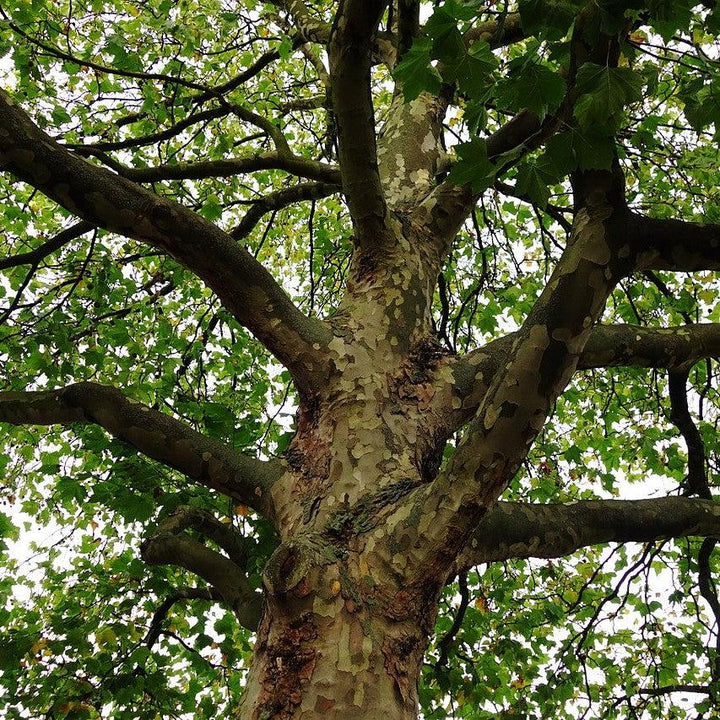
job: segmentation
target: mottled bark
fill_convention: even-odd
[[[689,367],[701,360],[720,356],[720,324],[699,324],[665,328],[651,328],[633,325],[596,325],[592,329],[578,361],[577,370],[623,367],[660,368],[668,370],[677,370]],[[487,392],[488,388],[499,368],[507,362],[517,336],[513,333],[497,339],[466,355],[444,358],[435,375],[437,379],[436,403],[443,406],[450,428],[459,429],[473,417]],[[454,382],[448,384],[446,377],[449,371]]]
[[[551,504],[545,505],[499,502],[492,508],[474,531],[466,547],[456,560],[456,570],[461,571],[478,564],[517,558],[555,558],[565,556],[581,548],[604,543],[649,542],[671,538],[694,536],[720,537],[720,504],[711,501],[679,497],[666,497],[653,499],[628,501],[618,500],[583,501],[565,505]]]
[[[720,324],[661,329],[598,324],[607,298],[619,280],[643,268],[688,271],[720,267],[718,228],[644,218],[628,211],[620,169],[574,174],[574,222],[568,243],[548,283],[519,330],[461,358],[442,350],[433,333],[431,311],[438,271],[477,198],[470,188],[436,180],[443,166],[442,121],[453,88],[405,104],[397,91],[381,133],[377,134],[369,75],[382,42],[396,42],[387,58],[406,51],[419,29],[416,2],[400,2],[394,36],[377,39],[385,3],[342,0],[331,27],[318,21],[296,0],[278,0],[304,39],[328,46],[332,107],[338,124],[339,168],[293,155],[278,129],[264,118],[233,110],[271,136],[277,150],[252,157],[131,169],[105,158],[120,175],[87,162],[46,135],[0,90],[0,168],[38,189],[84,221],[72,233],[100,226],[171,254],[205,282],[229,310],[290,370],[300,393],[295,435],[281,461],[261,462],[103,386],[84,382],[64,389],[0,394],[0,421],[17,424],[96,423],[143,454],[185,474],[187,478],[250,506],[274,523],[280,543],[264,569],[262,621],[240,716],[243,720],[340,718],[410,720],[418,717],[417,681],[421,659],[434,625],[438,595],[453,573],[477,563],[517,557],[557,557],[590,544],[720,535],[720,512],[711,501],[677,498],[538,506],[496,502],[522,463],[552,408],[578,370],[616,366],[659,367],[684,372],[698,359],[720,355]],[[326,322],[306,318],[256,260],[215,225],[133,182],[227,176],[271,167],[318,181],[275,191],[258,200],[231,235],[244,238],[264,212],[343,189],[355,231],[355,252],[339,307]],[[219,597],[233,608],[245,627],[256,627],[260,605],[245,576],[246,542],[205,512],[186,509],[162,521],[141,547],[146,562],[177,565],[197,574],[214,588],[186,597]],[[525,110],[486,138],[491,160],[517,148],[536,147],[554,132],[560,117],[572,123],[572,92],[557,115],[542,122]],[[498,47],[524,37],[517,14],[479,26],[465,37]],[[570,76],[585,59],[614,60],[617,49],[605,38],[593,49],[576,40]],[[464,427],[465,433],[445,466],[442,461],[449,438]],[[13,260],[35,263],[59,243]],[[87,155],[104,151],[98,145],[76,149]],[[210,119],[228,108],[194,116]]]
[[[378,712],[390,720],[416,720],[418,711],[417,683],[422,657],[435,613],[434,604],[420,593],[403,590],[390,578],[380,578],[375,569],[364,565],[362,555],[358,561],[349,561],[314,570],[296,586],[281,594],[269,595],[260,627],[246,693],[237,714],[240,720],[334,718],[365,720]]]

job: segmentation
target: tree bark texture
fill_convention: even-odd
[[[575,173],[571,178],[575,206],[571,233],[549,281],[519,329],[461,357],[440,346],[433,327],[432,309],[438,276],[456,235],[478,199],[472,189],[443,180],[442,122],[448,99],[424,94],[406,104],[398,87],[386,122],[378,131],[372,100],[371,71],[379,52],[378,28],[386,4],[342,0],[331,28],[314,21],[295,0],[279,4],[294,17],[304,39],[328,44],[330,101],[337,122],[339,166],[293,156],[275,125],[236,111],[267,131],[277,149],[237,160],[132,169],[90,162],[45,134],[7,94],[0,90],[0,169],[30,184],[82,220],[75,235],[99,226],[171,255],[206,283],[230,314],[247,329],[289,370],[300,396],[294,437],[282,458],[264,462],[204,436],[169,414],[132,401],[132,393],[87,382],[53,390],[0,393],[0,421],[17,424],[96,424],[138,452],[181,473],[191,481],[246,505],[273,523],[279,542],[264,570],[262,596],[245,583],[243,543],[214,520],[191,510],[162,524],[141,548],[147,563],[178,565],[205,579],[248,628],[260,623],[244,699],[236,715],[243,720],[315,720],[321,718],[411,720],[418,715],[417,680],[443,588],[458,573],[476,564],[516,557],[555,557],[592,544],[696,535],[720,537],[720,515],[711,501],[688,498],[534,506],[498,502],[541,431],[553,406],[578,370],[626,365],[681,371],[720,351],[719,326],[655,329],[600,323],[606,302],[618,283],[639,270],[695,271],[720,268],[720,228],[644,218],[627,208],[621,166]],[[252,255],[239,244],[265,212],[298,201],[323,197],[341,188],[353,222],[354,253],[340,304],[329,318],[307,317]],[[269,168],[317,181],[275,191],[253,209],[233,234],[140,183],[235,174]],[[543,122],[523,111],[487,138],[489,158],[540,143],[571,115],[572,85],[557,117]],[[487,37],[497,46],[523,39],[521,24],[513,14],[500,33],[484,25],[468,42]],[[402,33],[416,32],[413,3],[403,3]],[[608,38],[581,56],[613,58]],[[202,533],[219,547],[215,551],[187,533]]]

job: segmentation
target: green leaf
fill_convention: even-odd
[[[488,159],[486,141],[478,138],[473,138],[470,142],[459,144],[456,149],[459,159],[448,174],[448,181],[458,185],[469,184],[474,192],[481,192],[493,184],[497,167]]]
[[[700,80],[687,84],[680,94],[680,98],[684,101],[684,114],[694,130],[700,131],[714,124],[717,132],[720,128],[720,78],[716,78],[706,85]]]
[[[6,549],[8,545],[4,542],[4,538],[9,538],[16,541],[18,537],[18,528],[14,525],[9,516],[4,513],[0,512],[0,549]]]
[[[442,7],[435,10],[425,25],[425,31],[432,40],[432,57],[447,65],[451,65],[458,61],[465,53],[465,47],[455,19]]]
[[[465,106],[464,111],[464,119],[468,127],[468,131],[471,135],[476,134],[481,130],[484,130],[487,124],[488,116],[487,110],[482,102],[469,101]]]
[[[541,37],[556,39],[563,37],[567,32],[573,23],[576,15],[584,3],[574,0],[520,0],[519,7],[523,29],[530,35]]]
[[[567,87],[565,80],[556,72],[545,66],[533,61],[524,60],[519,63],[511,63],[510,72],[496,85],[498,101],[506,108],[514,112],[526,109],[534,113],[542,122],[548,113],[554,111],[561,103],[565,95]]]
[[[575,104],[574,114],[583,130],[604,131],[611,134],[618,129],[623,111],[626,105],[642,99],[643,80],[641,76],[630,68],[601,66],[593,63],[586,63],[577,70],[577,86],[583,93]]]
[[[694,3],[690,0],[647,0],[646,4],[649,11],[649,15],[652,25],[667,43],[678,31],[689,26],[693,12]]]
[[[544,209],[551,194],[550,185],[555,181],[552,173],[547,171],[547,165],[536,162],[527,162],[519,165],[516,185],[516,189],[519,194],[527,196],[532,202]]]
[[[394,70],[393,76],[402,86],[403,94],[406,101],[410,101],[416,98],[421,92],[426,91],[436,95],[440,90],[442,79],[439,73],[431,64],[430,52],[432,48],[432,40],[428,38],[418,38]]]
[[[547,162],[548,172],[554,172],[558,180],[577,168],[584,170],[599,169],[609,169],[612,165],[614,154],[614,142],[611,136],[585,133],[577,129],[571,129],[552,137],[546,145],[545,153],[541,156],[542,160]]]

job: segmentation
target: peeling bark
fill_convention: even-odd
[[[720,512],[715,502],[685,498],[542,505],[497,502],[542,429],[553,406],[577,371],[618,366],[666,368],[686,380],[688,368],[702,358],[720,356],[720,324],[658,329],[598,324],[609,295],[620,280],[646,268],[688,271],[720,268],[720,233],[717,227],[645,218],[628,211],[620,169],[573,174],[574,219],[568,243],[547,284],[520,329],[460,358],[442,349],[434,335],[431,313],[438,272],[477,198],[470,188],[437,181],[443,165],[442,124],[452,90],[403,103],[398,88],[381,133],[377,134],[369,76],[382,42],[396,42],[387,58],[406,51],[419,30],[416,2],[400,0],[395,37],[378,39],[385,2],[341,1],[331,27],[313,18],[301,2],[279,0],[304,40],[326,45],[330,61],[330,95],[338,126],[339,168],[292,154],[284,136],[269,120],[235,107],[232,111],[265,131],[277,150],[250,157],[132,169],[105,158],[118,175],[80,158],[102,152],[100,145],[66,149],[43,132],[0,90],[0,166],[84,220],[47,246],[4,262],[5,266],[37,262],[67,239],[96,226],[127,236],[175,257],[213,289],[226,308],[290,370],[300,395],[295,434],[281,460],[262,462],[197,432],[176,419],[131,400],[116,389],[85,382],[54,390],[0,393],[0,421],[15,424],[96,424],[144,455],[184,474],[188,479],[253,508],[274,523],[280,543],[264,567],[262,617],[244,699],[236,715],[244,720],[339,718],[365,720],[379,710],[389,720],[413,720],[418,714],[417,680],[443,586],[457,572],[478,563],[513,558],[556,557],[593,544],[690,536],[720,537]],[[264,212],[335,193],[341,184],[356,234],[354,255],[336,312],[325,321],[305,317],[259,263],[235,241],[247,236]],[[195,589],[177,597],[223,599],[247,628],[258,626],[260,601],[246,579],[247,543],[206,512],[185,509],[162,521],[141,547],[146,563],[178,565],[202,577],[213,590]],[[318,181],[279,189],[259,199],[230,236],[192,212],[136,183],[227,176],[270,168]],[[490,159],[516,148],[536,147],[554,133],[560,118],[572,123],[572,92],[556,117],[541,121],[525,110],[487,137]],[[517,14],[509,14],[501,22],[483,23],[465,36],[466,44],[482,38],[496,48],[525,37]],[[593,49],[575,36],[570,75],[586,59],[615,62],[618,48],[604,35]],[[699,434],[687,425],[687,408],[676,401],[674,418],[697,453]],[[452,435],[465,430],[445,466],[442,458]],[[226,108],[193,117],[218,117]]]

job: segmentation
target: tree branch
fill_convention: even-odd
[[[114,161],[108,162],[107,155],[91,146],[76,146],[76,152],[85,156],[96,156],[105,162],[122,177],[140,183],[174,180],[228,177],[264,170],[282,170],[296,176],[332,184],[340,184],[340,172],[336,167],[307,158],[300,157],[288,152],[271,151],[245,157],[185,163],[165,164],[151,167],[131,168]]]
[[[685,367],[681,370],[675,370],[668,373],[668,389],[671,405],[670,419],[682,435],[687,447],[688,463],[688,469],[685,481],[686,494],[696,494],[706,499],[711,499],[711,493],[709,488],[706,467],[705,447],[701,434],[690,413],[688,404],[687,387],[689,368]]]
[[[243,454],[225,444],[204,436],[178,420],[129,399],[116,389],[94,383],[83,382],[57,390],[26,392],[0,392],[0,421],[16,425],[45,425],[81,423],[93,423],[101,426],[113,436],[126,442],[143,454],[181,472],[193,481],[232,497],[273,520],[273,509],[270,491],[272,484],[284,472],[279,462],[261,461]]]
[[[253,543],[230,526],[221,522],[211,513],[200,508],[188,507],[180,508],[163,522],[161,527],[163,532],[169,532],[176,535],[189,528],[195,530],[205,537],[211,540],[222,549],[233,562],[240,567],[245,567],[248,559],[250,549]]]
[[[115,142],[102,142],[87,144],[70,144],[65,147],[86,154],[94,150],[103,151],[125,149],[156,144],[173,138],[192,125],[233,114],[241,120],[247,122],[264,131],[273,141],[277,150],[286,154],[290,154],[290,149],[280,128],[267,118],[257,114],[240,105],[226,102],[224,98],[220,98],[221,106],[213,108],[190,115],[164,130],[147,135]]]
[[[690,367],[701,359],[720,356],[720,324],[699,324],[667,328],[652,328],[630,325],[597,325],[593,328],[578,360],[577,371],[613,367],[640,367],[676,370]],[[452,407],[452,399],[447,399],[448,405],[446,411],[453,428],[457,429],[466,423],[478,409],[497,371],[508,362],[517,334],[512,333],[495,340],[467,355],[450,359],[449,364],[454,380],[454,395],[462,401],[460,407]]]
[[[698,324],[668,328],[651,328],[629,325],[601,325],[594,327],[578,363],[578,370],[617,366],[664,368],[670,370],[677,370],[690,367],[701,359],[712,357],[720,357],[720,324]]]
[[[271,0],[274,4],[288,12],[292,17],[293,24],[304,40],[316,43],[323,45],[327,44],[330,37],[331,30],[330,26],[325,23],[314,18],[308,13],[306,4],[298,0]]]
[[[217,534],[216,526],[221,524],[216,518],[200,517],[194,511],[185,509],[163,521],[152,535],[141,544],[141,554],[144,561],[152,565],[165,564],[178,566],[190,571],[207,581],[233,609],[240,623],[249,630],[256,630],[260,620],[262,600],[261,594],[252,589],[247,579],[244,561],[240,564],[181,532],[189,526],[201,532],[206,531]],[[231,531],[227,527],[225,537]],[[202,515],[209,516],[209,512]]]
[[[385,4],[382,0],[340,0],[330,36],[329,51],[332,104],[337,122],[339,155],[343,189],[360,247],[370,249],[379,248],[387,243],[390,235],[386,226],[387,211],[378,169],[374,111],[372,101],[370,73],[372,58],[373,37],[377,29]]]
[[[523,40],[527,37],[522,27],[520,13],[509,13],[500,20],[493,20],[478,24],[467,32],[464,37],[465,44],[469,46],[478,41],[484,41],[494,48],[503,47]]]
[[[83,221],[81,221],[66,229],[49,239],[33,250],[20,254],[4,258],[0,258],[0,270],[25,265],[29,265],[35,268],[39,265],[41,261],[73,240],[94,229],[93,224]]]
[[[229,234],[235,239],[240,240],[248,236],[264,214],[274,210],[278,210],[300,201],[313,200],[326,197],[339,191],[339,185],[324,183],[303,183],[268,194],[253,203],[240,222]]]
[[[175,591],[170,595],[164,599],[162,603],[158,606],[154,614],[143,642],[148,648],[152,648],[162,632],[162,625],[173,605],[183,600],[194,600],[217,601],[222,599],[215,589],[197,588],[182,588]]]
[[[708,225],[673,219],[655,219],[633,213],[631,217],[628,230],[629,245],[635,250],[635,270],[663,270],[685,272],[720,269],[720,225]]]
[[[468,535],[511,480],[544,424],[553,404],[570,381],[593,326],[602,313],[608,296],[625,271],[626,255],[620,252],[627,235],[627,210],[622,191],[624,178],[617,172],[599,171],[582,175],[582,192],[578,197],[572,232],[567,245],[549,281],[516,335],[507,363],[499,368],[447,466],[413,500],[415,506],[411,512],[423,519],[416,523],[417,543],[423,547],[418,553],[418,578],[452,562]],[[407,532],[406,523],[392,530],[397,535]]]
[[[232,113],[230,107],[220,106],[189,115],[171,126],[161,131],[138,137],[132,137],[118,141],[104,141],[86,144],[68,144],[64,147],[85,154],[89,154],[91,150],[109,151],[140,147],[157,144],[169,140],[178,135],[184,130],[196,124],[226,116]]]
[[[470,185],[459,186],[445,180],[420,204],[416,212],[418,222],[428,223],[429,234],[435,237],[435,243],[446,246],[451,242],[460,229],[476,203],[478,195],[472,192]],[[547,133],[552,134],[558,117],[548,118],[541,124],[537,117],[530,112],[524,111],[513,118],[487,138],[487,154],[490,161],[534,139],[533,147],[545,139]]]
[[[178,85],[203,92],[208,92],[207,86],[187,80],[183,78],[162,73],[146,72],[126,70],[103,65],[86,59],[79,58],[56,47],[32,37],[15,24],[6,20],[7,24],[15,33],[29,42],[58,58],[85,67],[90,68],[98,72],[141,80],[154,80]],[[2,12],[3,17],[7,18],[6,14]]]
[[[70,211],[95,225],[140,241],[169,253],[203,280],[218,296],[225,307],[262,342],[291,372],[301,390],[311,390],[324,381],[326,359],[320,348],[332,335],[323,322],[309,319],[298,309],[266,270],[247,252],[216,226],[183,206],[176,204],[102,168],[92,165],[64,149],[32,123],[30,119],[4,92],[0,91],[0,168],[27,182]]]
[[[463,571],[479,564],[515,558],[552,558],[564,556],[584,547],[610,542],[650,542],[656,540],[694,536],[720,538],[720,503],[709,500],[680,497],[667,497],[657,499],[584,501],[566,505],[498,502],[487,514],[470,537],[456,564],[456,571]]]

